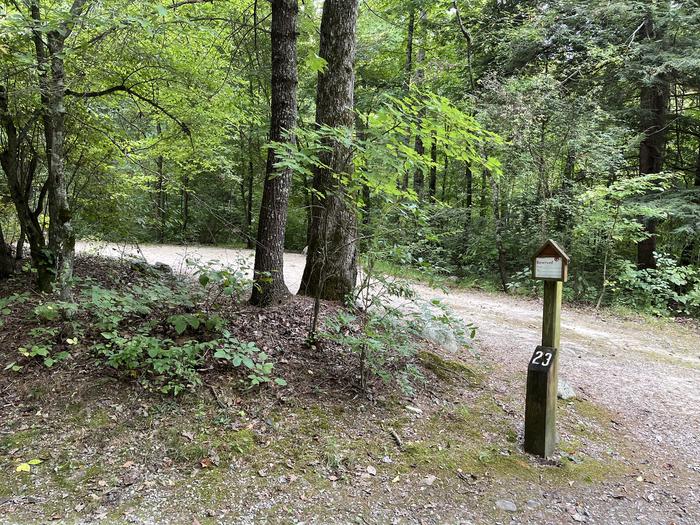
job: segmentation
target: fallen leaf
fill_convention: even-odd
[[[127,461],[120,467],[125,468],[130,468],[135,465],[133,461]]]
[[[376,468],[370,465],[366,469],[367,473],[371,475],[372,476],[376,476],[377,473]]]

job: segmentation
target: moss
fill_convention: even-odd
[[[110,425],[111,421],[110,420],[109,415],[105,409],[99,409],[94,411],[92,415],[87,419],[87,425],[89,428],[96,429],[104,428]]]
[[[11,450],[11,449],[28,447],[34,444],[42,432],[40,428],[33,428],[27,430],[14,432],[0,439],[0,449],[6,449]]]
[[[418,353],[418,357],[421,363],[424,367],[432,372],[440,379],[446,381],[466,380],[472,386],[481,386],[484,381],[483,374],[461,361],[446,359],[436,353],[424,350]]]
[[[169,457],[177,462],[186,463],[196,463],[208,456],[211,450],[216,451],[221,461],[226,462],[231,460],[234,456],[248,454],[255,448],[255,435],[250,429],[221,431],[214,431],[210,433],[201,432],[193,436],[191,440],[184,435],[185,430],[179,427],[174,427],[166,430],[162,439],[167,448]]]

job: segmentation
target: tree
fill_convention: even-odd
[[[287,167],[277,170],[274,146],[269,148],[258,229],[254,270],[254,284],[250,302],[255,305],[266,306],[282,300],[289,292],[284,282],[283,264],[285,229],[287,222],[289,193],[292,181],[292,170]],[[297,96],[296,20],[298,9],[297,0],[273,0],[272,7],[271,49],[272,55],[270,138],[271,143],[293,142],[297,116]]]
[[[355,210],[345,187],[353,173],[353,152],[348,141],[343,141],[338,138],[329,137],[325,139],[327,148],[321,155],[322,166],[314,167],[311,224],[307,257],[299,294],[331,300],[343,300],[355,286],[357,276],[356,217]],[[316,123],[318,127],[342,128],[348,134],[352,133],[354,121],[354,79],[355,35],[359,0],[325,0],[322,13],[319,56],[326,61],[326,68],[319,72],[316,99]]]

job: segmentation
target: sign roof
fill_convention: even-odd
[[[561,257],[568,263],[570,262],[570,258],[562,248],[552,239],[548,239],[536,252],[533,258],[535,258],[543,255],[548,256],[557,255]],[[552,251],[556,252],[553,255]]]

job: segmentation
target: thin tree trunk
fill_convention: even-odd
[[[311,235],[306,264],[299,293],[322,299],[343,300],[354,288],[357,276],[356,215],[341,179],[351,178],[353,170],[353,155],[352,148],[335,141],[329,141],[330,150],[321,153],[321,161],[325,167],[314,169]],[[359,0],[326,0],[323,6],[319,55],[327,61],[327,68],[319,73],[316,103],[316,122],[318,126],[342,127],[352,130],[354,119],[353,91],[354,85],[355,33]]]
[[[14,271],[14,259],[12,256],[11,246],[7,245],[4,236],[2,226],[0,223],[0,279],[6,278],[12,275]]]
[[[423,9],[420,14],[420,20],[422,31],[422,35],[417,55],[416,85],[420,88],[423,83],[425,71],[424,72],[426,36],[426,29],[427,13]],[[419,199],[423,197],[424,191],[424,173],[422,167],[418,167],[414,172],[413,183],[413,188]],[[425,111],[421,108],[418,113],[418,121],[419,129],[415,139],[415,150],[418,155],[423,156],[425,152],[425,148],[421,134],[420,126]]]
[[[280,301],[290,293],[284,281],[284,247],[289,195],[292,182],[292,173],[290,169],[277,170],[275,166],[276,160],[274,149],[269,148],[258,229],[254,273],[255,283],[250,301],[252,304],[264,306]],[[296,94],[297,86],[297,54],[296,50],[297,30],[296,24],[298,9],[297,0],[272,0],[272,95],[270,133],[270,140],[278,142],[295,140],[293,134],[297,118]]]
[[[24,247],[26,235],[23,225],[20,225],[20,233],[16,244],[15,253],[15,257],[17,261],[23,259],[24,253]]]
[[[182,207],[181,230],[182,238],[186,237],[189,223],[189,198],[190,200],[189,191],[189,176],[184,174],[182,182]]]
[[[431,200],[435,198],[437,186],[437,144],[434,132],[431,139],[431,163],[429,181],[429,186],[428,195]]]
[[[163,155],[159,155],[156,160],[156,168],[157,176],[156,189],[157,193],[156,200],[156,217],[158,232],[158,242],[162,244],[164,242],[165,234],[165,205],[164,182],[164,159]],[[156,131],[159,136],[162,131],[160,123],[156,123]]]
[[[246,245],[248,249],[252,249],[256,243],[252,233],[253,196],[254,176],[254,164],[252,155],[252,151],[249,155],[247,185],[247,200],[245,208],[246,210]]]
[[[413,45],[415,22],[415,10],[411,5],[409,15],[407,33],[406,55],[404,69],[404,95],[408,95],[410,92],[410,87],[412,79],[413,69]],[[403,178],[401,182],[401,189],[405,191],[408,189],[408,184],[409,176],[408,171],[404,171]],[[407,136],[406,143],[408,145],[409,138]]]
[[[494,214],[495,236],[495,240],[498,256],[498,264],[501,283],[503,291],[507,293],[507,254],[503,240],[503,223],[500,198],[500,187],[493,175],[489,172],[487,176],[491,186]]]

